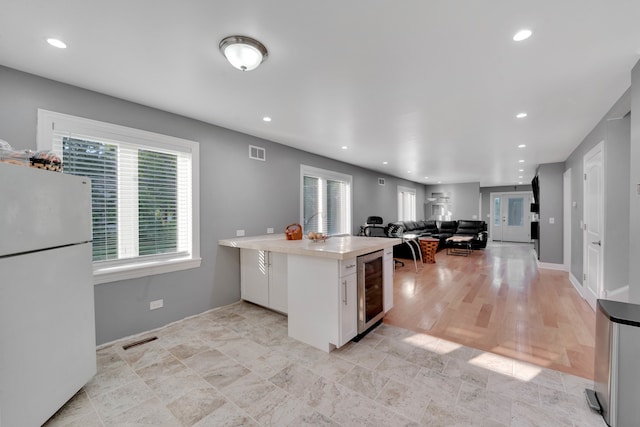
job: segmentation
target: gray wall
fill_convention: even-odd
[[[490,194],[493,193],[519,192],[522,191],[532,191],[531,184],[527,185],[502,186],[492,187],[480,187],[481,197],[481,219],[485,221],[489,224],[490,220],[490,215],[491,203]]]
[[[540,217],[539,260],[544,263],[563,264],[563,183],[564,163],[552,163],[539,165],[538,171],[540,194]],[[554,223],[550,224],[550,218],[553,218]]]
[[[635,262],[629,262],[629,301],[633,303],[640,304],[640,263],[637,261],[640,260],[640,197],[636,192],[636,187],[640,182],[640,61],[633,67],[631,79],[632,83],[631,88],[631,98],[630,102],[631,106],[630,144],[630,184],[628,193],[630,198],[629,259]],[[632,111],[636,111],[635,115]]]
[[[631,90],[627,90],[565,161],[565,170],[571,169],[571,201],[576,204],[571,213],[571,253],[570,272],[579,283],[583,283],[583,232],[580,224],[584,217],[583,211],[584,195],[584,156],[600,142],[604,140],[604,216],[605,222],[604,237],[603,284],[605,290],[612,290],[627,285],[629,276],[629,212],[630,136],[630,125],[631,119],[628,113],[631,107]]]
[[[479,182],[473,182],[469,183],[449,184],[425,185],[424,198],[431,197],[431,192],[438,192],[449,193],[451,200],[451,211],[453,215],[452,220],[473,219],[481,219],[479,210],[480,196],[480,187]],[[425,205],[423,210],[425,219],[430,219],[431,205]],[[419,210],[418,215],[421,215]]]
[[[202,264],[200,268],[124,281],[95,285],[96,333],[98,344],[162,326],[173,321],[239,300],[239,254],[237,249],[217,246],[218,239],[233,237],[236,229],[244,229],[247,235],[265,234],[268,227],[274,227],[276,232],[282,233],[287,224],[299,221],[299,168],[301,163],[353,175],[353,229],[355,234],[368,215],[379,215],[389,222],[397,216],[396,188],[398,184],[417,188],[417,207],[424,204],[424,185],[398,179],[229,130],[97,93],[34,76],[0,66],[0,139],[8,140],[16,149],[36,149],[36,121],[37,107],[192,140],[200,142],[200,234]],[[248,159],[248,144],[266,147],[267,162]],[[164,298],[164,309],[149,311],[149,301]],[[378,186],[378,176],[386,177],[386,186]]]

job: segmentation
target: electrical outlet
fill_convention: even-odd
[[[267,229],[267,234],[273,234],[274,232],[274,228],[270,227],[268,228]]]
[[[150,304],[150,310],[153,310],[158,309],[163,307],[163,299],[158,299],[160,300],[151,301]]]
[[[236,230],[236,235],[237,237],[241,237],[245,236],[245,230]]]

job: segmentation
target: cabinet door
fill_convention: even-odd
[[[387,248],[384,250],[383,263],[383,287],[384,309],[385,313],[389,311],[393,306],[393,283],[394,269],[393,252],[393,248]]]
[[[282,253],[268,252],[269,274],[269,307],[274,310],[287,314],[288,310],[287,295],[288,291],[287,286],[287,255]]]
[[[267,251],[248,249],[241,249],[241,299],[248,301],[267,307],[269,303],[269,285]]]
[[[340,346],[344,345],[357,335],[357,274],[351,274],[340,278],[340,306],[341,308],[340,313],[341,317],[340,326]]]

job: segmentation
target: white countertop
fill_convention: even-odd
[[[395,238],[349,236],[341,237],[331,237],[324,241],[314,242],[305,238],[301,240],[286,240],[285,234],[271,234],[262,236],[240,237],[219,240],[219,244],[224,246],[248,249],[262,250],[281,253],[310,256],[342,260],[352,258],[403,243],[401,239]]]

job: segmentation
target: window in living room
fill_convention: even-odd
[[[409,221],[407,220],[416,221],[416,189],[400,186],[398,186],[398,221]]]
[[[352,203],[351,194],[352,176],[305,165],[301,165],[301,214],[304,234],[310,231],[325,233],[329,235],[351,235],[351,209]]]
[[[54,151],[62,158],[63,172],[91,178],[94,282],[100,283],[196,267],[200,264],[199,252],[198,207],[198,143],[167,136],[43,110],[38,110],[38,149]]]

